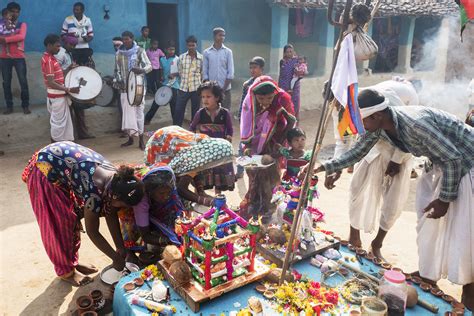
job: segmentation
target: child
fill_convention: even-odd
[[[221,106],[223,99],[223,91],[216,81],[208,81],[201,84],[198,90],[203,108],[198,111],[191,122],[190,131],[202,133],[214,138],[222,138],[232,142],[233,130],[231,117],[229,111]],[[213,168],[204,172],[205,176],[204,190],[215,188],[216,195],[223,191],[231,191],[234,189],[235,179],[232,162],[227,164]]]
[[[177,97],[179,86],[178,62],[179,58],[175,54],[175,45],[174,41],[169,41],[165,51],[167,56],[160,58],[160,66],[162,73],[162,79],[161,84],[169,86],[172,90],[172,97],[169,103],[171,113],[173,121],[175,120],[175,110]],[[149,125],[159,107],[159,105],[154,101],[151,107],[145,116],[145,125]]]
[[[298,62],[295,66],[295,69],[293,78],[292,78],[290,87],[292,91],[294,87],[297,82],[301,80],[304,76],[308,74],[307,64],[305,56],[299,56],[298,58]]]
[[[155,93],[157,89],[161,86],[160,81],[161,83],[161,73],[160,58],[166,56],[163,52],[158,46],[158,42],[156,39],[152,39],[150,48],[145,51],[152,65],[152,71],[147,74],[147,81],[148,91],[153,94]]]
[[[265,62],[264,58],[259,56],[255,56],[250,60],[249,65],[249,69],[251,78],[244,82],[243,87],[239,110],[236,118],[240,121],[241,117],[242,107],[244,100],[247,95],[250,86],[254,83],[255,79],[263,75],[264,75],[264,70]],[[236,179],[240,179],[243,178],[244,170],[243,166],[237,165],[237,172]],[[239,145],[239,153],[240,157],[243,154],[241,150],[242,145]]]
[[[10,35],[15,33],[15,25],[12,21],[10,12],[7,8],[3,8],[5,9],[2,9],[2,19],[0,23],[0,35],[3,36]],[[6,56],[10,56],[9,46],[7,44],[6,47]]]
[[[287,134],[287,140],[289,144],[290,149],[283,147],[279,147],[279,154],[286,159],[286,171],[283,177],[284,180],[288,180],[293,177],[297,177],[300,171],[300,168],[305,165],[310,161],[311,157],[311,151],[305,150],[304,151],[306,138],[304,131],[297,127],[289,130]]]

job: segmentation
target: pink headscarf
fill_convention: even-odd
[[[67,34],[62,37],[62,39],[64,44],[68,44],[74,46],[78,44],[78,38],[72,35],[68,34]]]

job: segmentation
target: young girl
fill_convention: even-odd
[[[279,154],[286,159],[286,171],[283,177],[284,180],[289,180],[290,178],[298,176],[301,167],[307,164],[311,159],[311,151],[307,150],[304,150],[305,146],[306,137],[304,131],[297,127],[289,130],[287,134],[287,140],[291,148],[279,147]]]
[[[222,138],[232,142],[233,130],[230,112],[226,109],[220,106],[223,99],[223,89],[214,81],[209,81],[202,84],[198,89],[198,93],[201,98],[202,107],[195,115],[190,127],[190,131],[202,133],[214,138]],[[235,176],[232,163],[217,167],[213,168],[204,172],[205,176],[205,182],[204,189],[208,189],[215,188],[216,194],[219,194],[221,191],[234,190]]]

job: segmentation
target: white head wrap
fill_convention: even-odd
[[[362,119],[363,119],[377,112],[383,111],[385,109],[389,106],[390,102],[388,98],[386,96],[384,100],[382,103],[370,107],[364,108],[360,108],[360,111]]]

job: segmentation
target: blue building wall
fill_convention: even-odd
[[[85,15],[91,18],[93,24],[95,36],[90,45],[96,53],[112,53],[112,46],[111,41],[113,37],[120,36],[121,32],[128,30],[138,34],[142,25],[146,24],[146,0],[82,0],[85,6]],[[33,51],[40,52],[44,50],[43,41],[46,34],[51,33],[59,34],[65,17],[72,14],[72,5],[77,1],[47,0],[15,0],[22,6],[20,20],[28,23],[28,27],[25,51]],[[105,21],[103,8],[104,4],[108,6],[110,10],[110,19]]]

